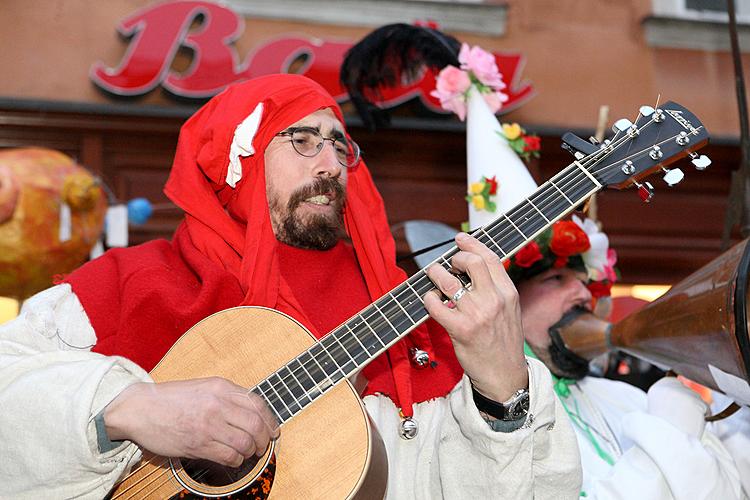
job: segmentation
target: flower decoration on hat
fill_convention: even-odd
[[[618,278],[615,266],[617,258],[614,250],[609,248],[608,238],[591,219],[586,218],[582,219],[574,215],[571,220],[562,220],[556,222],[533,241],[524,246],[512,257],[504,262],[505,267],[512,280],[516,283],[533,277],[551,268],[569,267],[587,273],[589,280],[588,287],[593,297],[598,298],[610,295],[611,286]]]
[[[541,141],[538,135],[526,133],[528,132],[517,123],[508,124],[503,122],[502,129],[498,134],[506,140],[508,144],[523,160],[527,162],[534,158],[539,158],[540,155]]]
[[[460,120],[464,121],[466,117],[468,96],[472,88],[479,92],[493,113],[499,111],[503,103],[508,101],[508,95],[502,91],[506,86],[498,69],[494,55],[477,46],[471,47],[464,42],[458,55],[460,68],[449,64],[439,72],[436,82],[436,89],[432,91],[431,95],[439,99],[443,109],[456,113]]]
[[[467,202],[471,203],[477,210],[486,210],[494,213],[496,209],[496,205],[493,199],[497,192],[498,187],[498,183],[495,176],[491,177],[492,178],[483,177],[477,182],[472,183],[469,187],[469,192],[465,198]]]

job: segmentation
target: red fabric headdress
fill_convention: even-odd
[[[312,325],[281,278],[276,254],[277,242],[271,226],[265,187],[264,150],[276,134],[309,114],[329,107],[343,125],[344,121],[340,108],[328,93],[315,82],[298,75],[271,75],[232,86],[214,98],[185,123],[182,129],[172,171],[165,188],[166,195],[187,213],[179,232],[186,231],[200,252],[237,277],[245,296],[241,304],[271,307],[285,312],[312,329]],[[368,382],[367,393],[381,392],[389,395],[407,416],[412,414],[411,403],[445,395],[457,382],[462,373],[445,332],[438,325],[428,323],[409,334],[413,343],[426,350],[439,365],[434,368],[416,369],[409,363],[407,342],[401,341],[365,369]],[[387,221],[382,199],[377,191],[367,168],[363,163],[348,172],[345,223],[372,300],[377,299],[407,277],[395,263],[395,246]],[[259,103],[262,108],[252,142],[253,154],[241,156],[241,178],[234,189],[226,181],[231,152],[236,156],[235,131],[247,133],[247,129],[238,126],[259,110]],[[328,332],[312,332],[319,336]],[[250,145],[244,144],[245,154]]]

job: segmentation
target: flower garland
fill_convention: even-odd
[[[504,261],[504,265],[514,283],[530,278],[551,268],[568,267],[586,272],[589,279],[588,288],[594,298],[609,296],[612,285],[619,279],[615,265],[617,260],[616,252],[609,247],[608,237],[600,231],[595,222],[587,218],[581,219],[574,215],[571,220],[561,220],[556,222],[533,241],[524,246],[512,257]]]

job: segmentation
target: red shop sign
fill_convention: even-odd
[[[192,98],[209,98],[233,82],[268,74],[289,72],[290,65],[302,56],[306,57],[303,66],[295,71],[317,81],[340,102],[348,97],[338,81],[339,69],[345,53],[353,43],[295,36],[287,36],[268,40],[257,47],[241,62],[234,43],[244,32],[244,20],[231,9],[208,1],[177,0],[159,3],[136,11],[118,24],[117,29],[122,37],[129,40],[128,50],[116,68],[109,68],[100,61],[93,64],[90,70],[90,78],[98,87],[112,94],[123,96],[141,96],[160,86],[176,96]],[[503,108],[504,112],[514,109],[528,100],[534,94],[530,83],[519,81],[524,58],[520,53],[494,52],[498,67],[508,85],[509,100]],[[384,91],[381,104],[388,109],[417,96],[430,110],[443,113],[438,100],[429,94],[435,87],[435,75],[428,70],[420,81]],[[179,73],[169,69],[180,46],[190,48],[193,52],[192,64],[186,71]],[[198,30],[191,31],[190,27],[202,15],[202,21]]]

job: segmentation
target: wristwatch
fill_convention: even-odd
[[[484,396],[480,393],[472,386],[473,399],[478,410],[498,420],[511,421],[519,420],[527,415],[529,408],[529,393],[527,389],[519,389],[505,402],[499,403]]]

